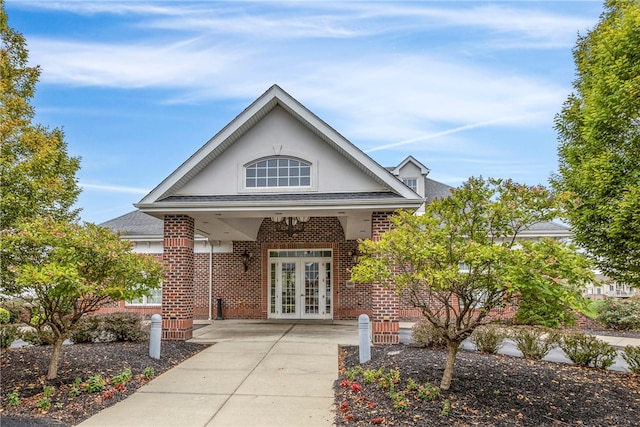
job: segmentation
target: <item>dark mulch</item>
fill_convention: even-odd
[[[1,415],[1,425],[26,427],[33,426],[73,426],[94,414],[124,399],[148,381],[142,374],[146,368],[152,368],[156,376],[204,349],[207,345],[175,341],[162,342],[160,360],[149,358],[149,342],[131,343],[110,343],[76,344],[64,346],[58,372],[58,378],[51,381],[45,381],[51,352],[51,346],[32,346],[4,349],[0,353],[0,368],[2,379],[0,389]],[[70,397],[69,392],[76,378],[81,378],[85,385],[90,376],[101,375],[108,382],[102,392],[90,393],[85,390],[78,396]],[[53,386],[55,391],[51,399],[51,407],[47,412],[37,408],[38,401],[43,397],[43,385]],[[132,370],[132,379],[119,391],[111,382],[112,378],[127,368]],[[20,402],[18,406],[9,405],[8,393],[19,389]]]
[[[359,364],[359,347],[342,347],[340,377],[335,384],[336,426],[368,425],[483,426],[552,426],[578,425],[585,426],[640,426],[640,376],[629,373],[582,368],[567,364],[542,361],[533,361],[517,357],[484,354],[477,352],[461,351],[458,356],[453,380],[450,390],[441,392],[434,400],[419,399],[415,391],[405,393],[406,409],[402,411],[394,409],[394,402],[389,396],[389,390],[374,383],[368,384],[360,373],[354,381],[363,387],[361,391],[354,391],[351,382],[343,382],[349,369]],[[397,346],[372,348],[372,360],[362,365],[363,369],[378,369],[382,367],[399,370],[401,379],[394,387],[395,392],[406,390],[409,377],[422,386],[428,382],[435,386],[439,385],[444,368],[446,352],[401,345]],[[448,400],[450,407],[448,415],[442,414]]]

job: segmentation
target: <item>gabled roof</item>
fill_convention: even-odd
[[[550,221],[545,221],[532,224],[521,232],[521,236],[536,237],[550,237],[567,238],[571,236],[570,228],[562,224],[556,222]]]
[[[154,217],[137,210],[126,214],[105,222],[99,225],[112,229],[115,232],[123,233],[129,237],[142,236],[163,236],[163,220]]]
[[[388,168],[393,175],[398,176],[402,168],[408,163],[412,163],[420,168],[420,174],[426,177],[431,170],[425,166],[413,157],[413,156],[409,156],[398,165],[394,168]]]
[[[141,209],[152,208],[171,196],[202,170],[271,111],[278,106],[282,108],[326,143],[331,146],[355,166],[398,197],[406,202],[414,201],[417,207],[420,201],[416,194],[376,162],[323,121],[311,112],[277,85],[273,85],[261,96],[205,144],[194,154],[139,202],[135,206]]]
[[[424,178],[425,184],[425,202],[430,203],[437,199],[441,199],[449,197],[454,187],[448,185],[434,180],[426,177]]]

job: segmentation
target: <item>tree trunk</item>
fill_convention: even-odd
[[[447,357],[444,371],[440,386],[441,390],[449,390],[453,375],[456,357],[460,346],[460,342],[447,342]]]
[[[47,377],[48,381],[57,378],[58,364],[60,358],[62,346],[65,340],[64,336],[56,338],[56,339],[53,345],[50,362]]]

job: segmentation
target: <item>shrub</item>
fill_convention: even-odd
[[[55,339],[53,333],[49,328],[45,326],[39,329],[31,328],[22,331],[20,338],[25,341],[35,346],[50,345],[54,342]]]
[[[640,302],[633,300],[624,300],[620,301],[607,301],[607,303],[600,306],[597,318],[598,321],[608,328],[619,330],[631,330],[640,329]]]
[[[19,335],[17,327],[13,325],[0,325],[0,348],[7,348],[17,339]]]
[[[412,339],[415,344],[421,347],[442,348],[446,348],[446,342],[442,336],[441,332],[436,329],[431,323],[426,320],[421,320],[414,325],[412,329]]]
[[[11,314],[7,309],[0,307],[0,324],[7,324],[9,323],[11,318]]]
[[[88,316],[84,317],[79,321],[70,338],[75,344],[82,343],[91,343],[99,339],[101,334],[100,319],[96,316]]]
[[[101,331],[105,334],[112,337],[116,342],[137,341],[143,341],[148,339],[149,334],[148,329],[143,325],[142,316],[131,313],[120,312],[102,316],[101,317]]]
[[[20,323],[22,316],[26,309],[30,306],[28,301],[22,298],[10,298],[0,302],[0,307],[1,307],[9,311],[10,315],[10,319],[8,323]]]
[[[597,368],[605,369],[611,366],[614,362],[617,352],[612,346],[594,336],[578,333],[566,333],[559,338],[558,343],[560,347],[571,361],[578,366],[591,366]]]
[[[522,326],[523,327],[512,328],[509,334],[510,338],[514,340],[518,349],[520,350],[525,358],[539,360],[545,357],[551,349],[557,345],[557,332],[551,329],[542,327]]]
[[[623,359],[626,361],[629,366],[630,371],[637,374],[640,374],[640,346],[629,346],[631,345],[625,347],[624,351],[622,354]]]
[[[471,342],[473,343],[477,350],[486,353],[495,354],[502,345],[504,339],[507,335],[503,327],[496,325],[484,325],[475,329],[470,338]]]

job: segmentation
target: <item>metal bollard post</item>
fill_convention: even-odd
[[[217,298],[217,314],[215,320],[223,320],[222,309],[222,298]]]
[[[150,338],[149,347],[149,357],[156,359],[160,359],[161,340],[162,332],[162,319],[159,314],[155,314],[151,316]]]
[[[368,315],[364,314],[361,314],[358,319],[359,331],[359,359],[360,363],[365,363],[371,359],[370,336],[370,324]]]

